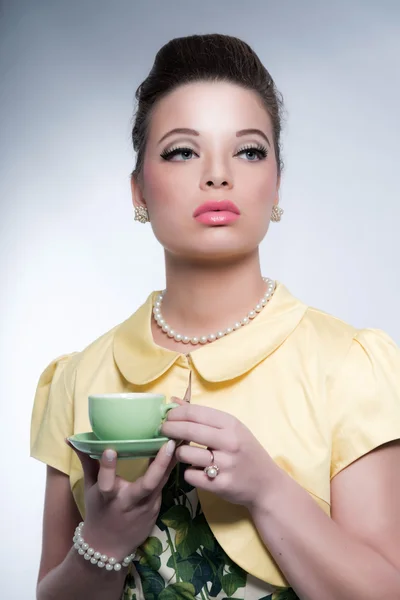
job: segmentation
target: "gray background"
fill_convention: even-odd
[[[281,202],[286,211],[280,225],[272,225],[261,250],[264,274],[284,282],[296,296],[359,327],[368,326],[383,328],[400,343],[399,206],[400,6],[398,2],[339,1],[333,2],[209,1],[35,1],[9,0],[1,4],[0,39],[1,130],[0,143],[0,303],[0,384],[3,462],[1,580],[2,598],[33,600],[40,553],[45,466],[29,458],[29,430],[33,395],[40,372],[58,355],[80,349],[133,312],[150,290],[164,286],[162,252],[149,229],[133,222],[128,175],[134,164],[129,137],[135,89],[149,71],[158,48],[174,36],[217,32],[239,36],[252,45],[284,94],[287,111],[283,155],[286,163]]]

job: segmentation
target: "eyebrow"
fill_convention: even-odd
[[[199,136],[200,134],[199,132],[193,129],[187,128],[174,128],[168,132],[159,140],[158,144],[159,144],[171,135],[176,133],[187,134],[195,136]],[[252,134],[257,134],[264,138],[268,145],[271,146],[270,142],[268,138],[264,132],[258,129],[253,128],[247,129],[240,130],[236,132],[236,137],[241,137],[245,135]]]

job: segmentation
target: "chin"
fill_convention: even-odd
[[[256,251],[258,246],[253,238],[247,245],[244,241],[233,243],[222,242],[202,244],[198,243],[193,243],[178,246],[175,244],[164,248],[171,254],[187,260],[198,262],[214,262],[236,260],[243,256],[250,254]]]
[[[256,251],[266,233],[266,229],[261,230],[255,228],[243,230],[236,227],[223,226],[219,227],[199,228],[196,231],[182,230],[180,235],[176,233],[177,229],[167,232],[163,230],[163,235],[156,236],[158,240],[165,250],[172,255],[188,260],[203,261],[214,261],[232,259],[247,255]]]

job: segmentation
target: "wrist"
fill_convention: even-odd
[[[105,582],[109,582],[113,580],[125,579],[127,575],[130,571],[130,567],[126,568],[122,568],[118,571],[112,570],[108,570],[105,568],[99,568],[88,560],[85,560],[83,556],[78,553],[73,545],[70,550],[70,563],[77,578],[82,577],[92,577],[96,582],[99,578]]]
[[[285,486],[288,476],[276,463],[271,460],[272,464],[268,465],[268,476],[261,478],[257,483],[257,488],[252,501],[248,509],[254,521],[254,519],[261,515],[265,515],[272,512],[276,503],[279,503],[279,498]]]
[[[119,571],[124,568],[128,567],[135,557],[135,552],[132,552],[123,556],[121,552],[109,552],[110,548],[106,551],[105,546],[98,547],[93,536],[89,530],[87,538],[86,529],[84,532],[84,524],[82,521],[75,530],[75,534],[73,538],[73,547],[85,560],[98,567],[110,571],[114,570]]]

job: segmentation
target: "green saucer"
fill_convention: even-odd
[[[136,440],[121,440],[107,441],[99,440],[93,432],[82,433],[76,434],[68,438],[71,444],[78,450],[90,455],[91,458],[100,459],[105,449],[112,449],[116,451],[119,459],[150,458],[154,458],[162,446],[169,441],[169,438],[163,437],[158,437],[150,439]]]

